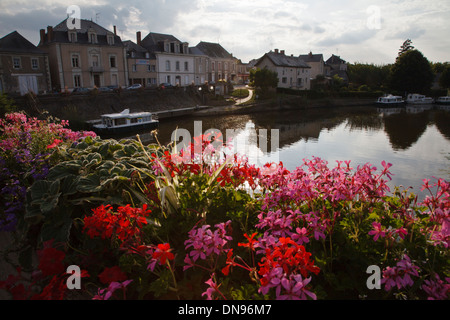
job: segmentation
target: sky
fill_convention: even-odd
[[[413,46],[432,62],[445,62],[450,60],[450,0],[393,0],[389,1],[351,0],[328,1],[318,0],[155,0],[148,1],[140,0],[127,1],[119,0],[84,0],[78,1],[56,0],[0,0],[0,38],[16,30],[35,45],[39,44],[39,30],[56,25],[66,18],[68,6],[75,5],[80,8],[81,18],[91,20],[112,31],[114,25],[122,39],[136,41],[136,32],[141,31],[143,38],[150,32],[170,34],[194,47],[201,41],[219,43],[229,52],[244,62],[259,58],[271,50],[278,49],[294,55],[306,54],[310,52],[323,54],[326,61],[333,53],[350,63],[371,63],[379,65],[394,63],[400,47],[406,39],[411,39]]]

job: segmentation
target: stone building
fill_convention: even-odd
[[[80,87],[95,88],[110,86],[126,86],[128,81],[128,74],[125,49],[120,37],[116,33],[116,27],[112,32],[89,20],[80,19],[80,29],[70,29],[67,24],[67,19],[66,19],[54,27],[50,26],[46,29],[40,29],[40,42],[38,47],[49,55],[51,76],[53,87],[57,90],[70,90]]]
[[[51,90],[51,84],[49,68],[49,58],[47,54],[38,48],[16,31],[14,31],[0,39],[0,92],[13,94],[18,93],[22,95],[32,92],[35,94],[46,93]]]

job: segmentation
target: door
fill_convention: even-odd
[[[98,88],[101,87],[100,79],[100,75],[96,74],[93,75],[94,81],[94,86]]]
[[[26,75],[22,76],[18,76],[18,78],[20,94],[23,95],[27,94],[29,92],[34,92],[32,93],[38,94],[38,89],[37,80],[36,76],[32,75]]]

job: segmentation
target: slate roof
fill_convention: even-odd
[[[286,67],[307,68],[311,68],[306,62],[299,57],[293,56],[288,56],[282,53],[278,53],[274,52],[270,51],[272,52],[267,53],[261,58],[259,60],[255,65],[257,65],[266,57],[271,60],[274,65],[282,67]]]
[[[121,39],[119,36],[90,20],[80,19],[80,29],[77,29],[77,43],[82,44],[90,44],[88,37],[88,30],[93,29],[97,35],[97,44],[102,45],[109,45],[107,39],[107,35],[114,35],[114,42],[114,46],[123,46]],[[67,18],[53,28],[53,34],[51,42],[55,42],[70,43],[68,33]],[[46,35],[46,43],[48,43],[48,32]]]
[[[172,35],[168,34],[155,33],[151,32],[145,38],[141,40],[141,46],[145,48],[151,52],[164,52],[164,48],[163,45],[164,41],[182,43],[181,41]]]
[[[201,41],[199,44],[197,44],[196,48],[202,52],[207,56],[213,58],[217,58],[232,59],[233,57],[230,53],[223,48],[219,43],[214,43]]]
[[[346,61],[340,58],[340,57],[333,54],[326,62],[327,64],[331,65],[335,65],[343,63],[346,63]]]
[[[152,53],[149,54],[149,58],[146,58],[146,53],[149,52],[147,49],[141,46],[130,40],[125,40],[127,41],[123,41],[123,44],[126,48],[127,52],[135,51],[135,57],[133,58],[144,59],[156,59],[156,56]]]
[[[319,61],[323,60],[323,54],[312,54],[312,52],[311,52],[308,54],[298,56],[303,60],[308,63],[309,62],[321,62]]]
[[[45,53],[38,48],[20,34],[16,31],[14,31],[0,39],[0,52],[22,53],[43,54]]]

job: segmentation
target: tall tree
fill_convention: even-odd
[[[396,62],[392,67],[389,80],[391,89],[401,92],[407,92],[411,93],[415,92],[420,93],[425,93],[430,89],[434,78],[434,74],[429,61],[423,55],[420,51],[415,49],[413,50],[409,50],[398,57]]]
[[[442,88],[449,89],[450,89],[450,65],[447,65],[444,70],[443,70],[439,79],[439,84]]]
[[[414,46],[412,46],[412,42],[411,39],[407,39],[407,40],[403,42],[402,46],[400,48],[398,53],[397,60],[398,60],[401,55],[411,50],[414,50]]]

